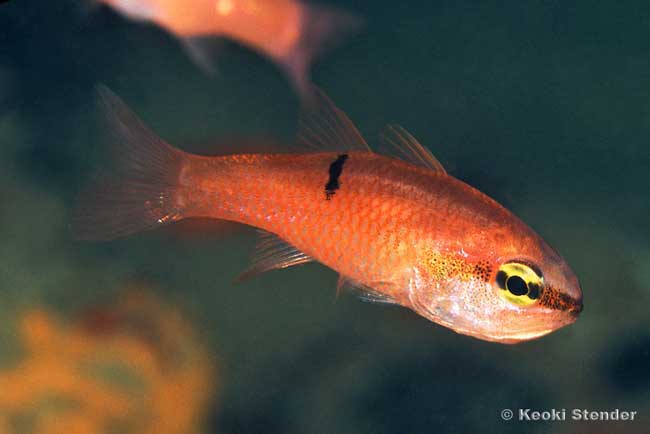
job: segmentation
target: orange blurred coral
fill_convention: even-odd
[[[110,432],[160,434],[197,433],[215,391],[215,369],[212,357],[179,312],[147,293],[130,292],[114,306],[94,310],[84,316],[83,320],[66,325],[44,308],[29,310],[22,316],[19,326],[19,336],[25,351],[25,358],[11,370],[0,372],[0,433],[27,432],[37,434],[85,434]]]

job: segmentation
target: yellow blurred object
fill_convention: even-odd
[[[151,294],[140,292],[129,292],[116,305],[93,310],[72,324],[65,324],[46,309],[35,309],[25,312],[18,327],[19,338],[26,355],[14,368],[0,372],[0,434],[26,433],[43,434],[97,434],[110,432],[148,434],[189,434],[199,432],[215,390],[215,367],[212,358],[191,327],[176,310],[162,303]]]

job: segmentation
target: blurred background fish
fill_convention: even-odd
[[[226,36],[272,59],[287,73],[295,88],[303,98],[308,98],[310,90],[309,68],[318,55],[360,27],[361,19],[338,8],[309,3],[301,0],[95,0],[110,6],[131,19],[153,22],[175,35],[182,41],[189,55],[201,68],[209,72],[214,70],[217,53],[208,37]]]

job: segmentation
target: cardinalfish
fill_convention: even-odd
[[[449,175],[438,160],[406,130],[391,124],[381,136],[389,151],[385,155],[373,152],[349,118],[318,90],[315,106],[301,114],[296,142],[304,151],[300,153],[239,154],[213,157],[193,155],[174,148],[153,133],[107,87],[99,87],[100,103],[112,128],[118,163],[115,174],[83,194],[73,222],[80,239],[108,240],[193,217],[230,220],[259,228],[263,235],[250,266],[240,277],[317,261],[340,273],[338,290],[349,289],[368,301],[401,305],[456,332],[495,342],[514,343],[540,337],[575,321],[582,308],[582,292],[576,276],[558,253],[516,216],[478,190]]]
[[[287,73],[298,92],[304,97],[308,97],[310,87],[309,68],[314,58],[360,26],[360,19],[339,9],[306,3],[298,0],[95,0],[106,4],[132,19],[152,22],[170,32],[181,40],[189,56],[205,71],[213,73],[214,65],[212,44],[205,38],[219,36],[232,39],[270,58]]]

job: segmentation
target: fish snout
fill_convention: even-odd
[[[565,263],[564,275],[567,283],[565,288],[566,294],[569,299],[569,304],[568,313],[576,318],[582,312],[584,307],[583,300],[583,293],[581,285],[577,277],[569,267]]]
[[[579,284],[578,283],[577,289],[578,287],[578,292],[576,297],[574,298],[574,302],[573,306],[569,309],[569,313],[575,316],[576,317],[582,312],[584,308],[582,290]]]

